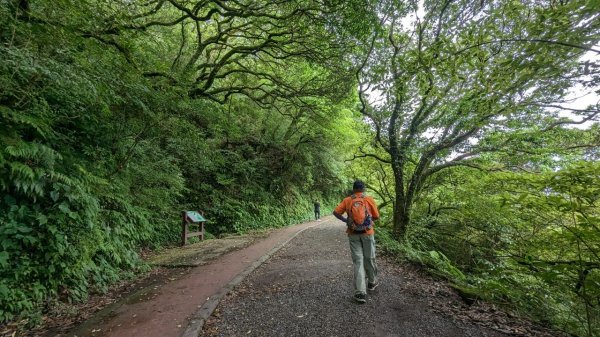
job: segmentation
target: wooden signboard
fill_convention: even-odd
[[[199,236],[202,241],[204,238],[204,224],[206,220],[201,212],[197,211],[185,211],[181,213],[183,218],[182,227],[182,245],[187,245],[187,239],[191,237]],[[194,232],[190,232],[190,225],[198,225],[198,231]]]

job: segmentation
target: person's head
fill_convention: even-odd
[[[353,192],[364,192],[365,189],[365,185],[363,181],[359,180],[355,180],[353,184]]]

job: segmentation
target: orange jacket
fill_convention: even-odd
[[[368,210],[374,220],[379,219],[380,215],[376,204],[374,200],[371,196],[368,195],[364,198],[368,208]],[[342,216],[345,212],[347,216],[347,214],[349,209],[351,208],[352,200],[351,196],[344,199],[335,209],[334,211]],[[372,228],[363,233],[366,235],[370,235],[374,234],[374,228]],[[362,195],[364,192],[355,192],[354,194],[358,196]],[[347,229],[345,233],[352,234],[352,230]]]

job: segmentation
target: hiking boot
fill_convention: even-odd
[[[367,289],[370,291],[374,291],[376,287],[380,286],[379,285],[379,282],[372,282],[374,283],[369,282],[367,286]]]
[[[362,293],[358,293],[354,295],[354,299],[359,303],[366,303],[366,295]]]

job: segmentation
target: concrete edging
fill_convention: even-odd
[[[323,223],[317,223],[298,231],[285,241],[271,250],[256,261],[239,274],[214,295],[210,297],[198,311],[190,317],[190,322],[181,337],[196,337],[200,336],[203,326],[206,321],[212,314],[223,297],[232,290],[236,286],[247,276],[298,235],[306,230]]]

